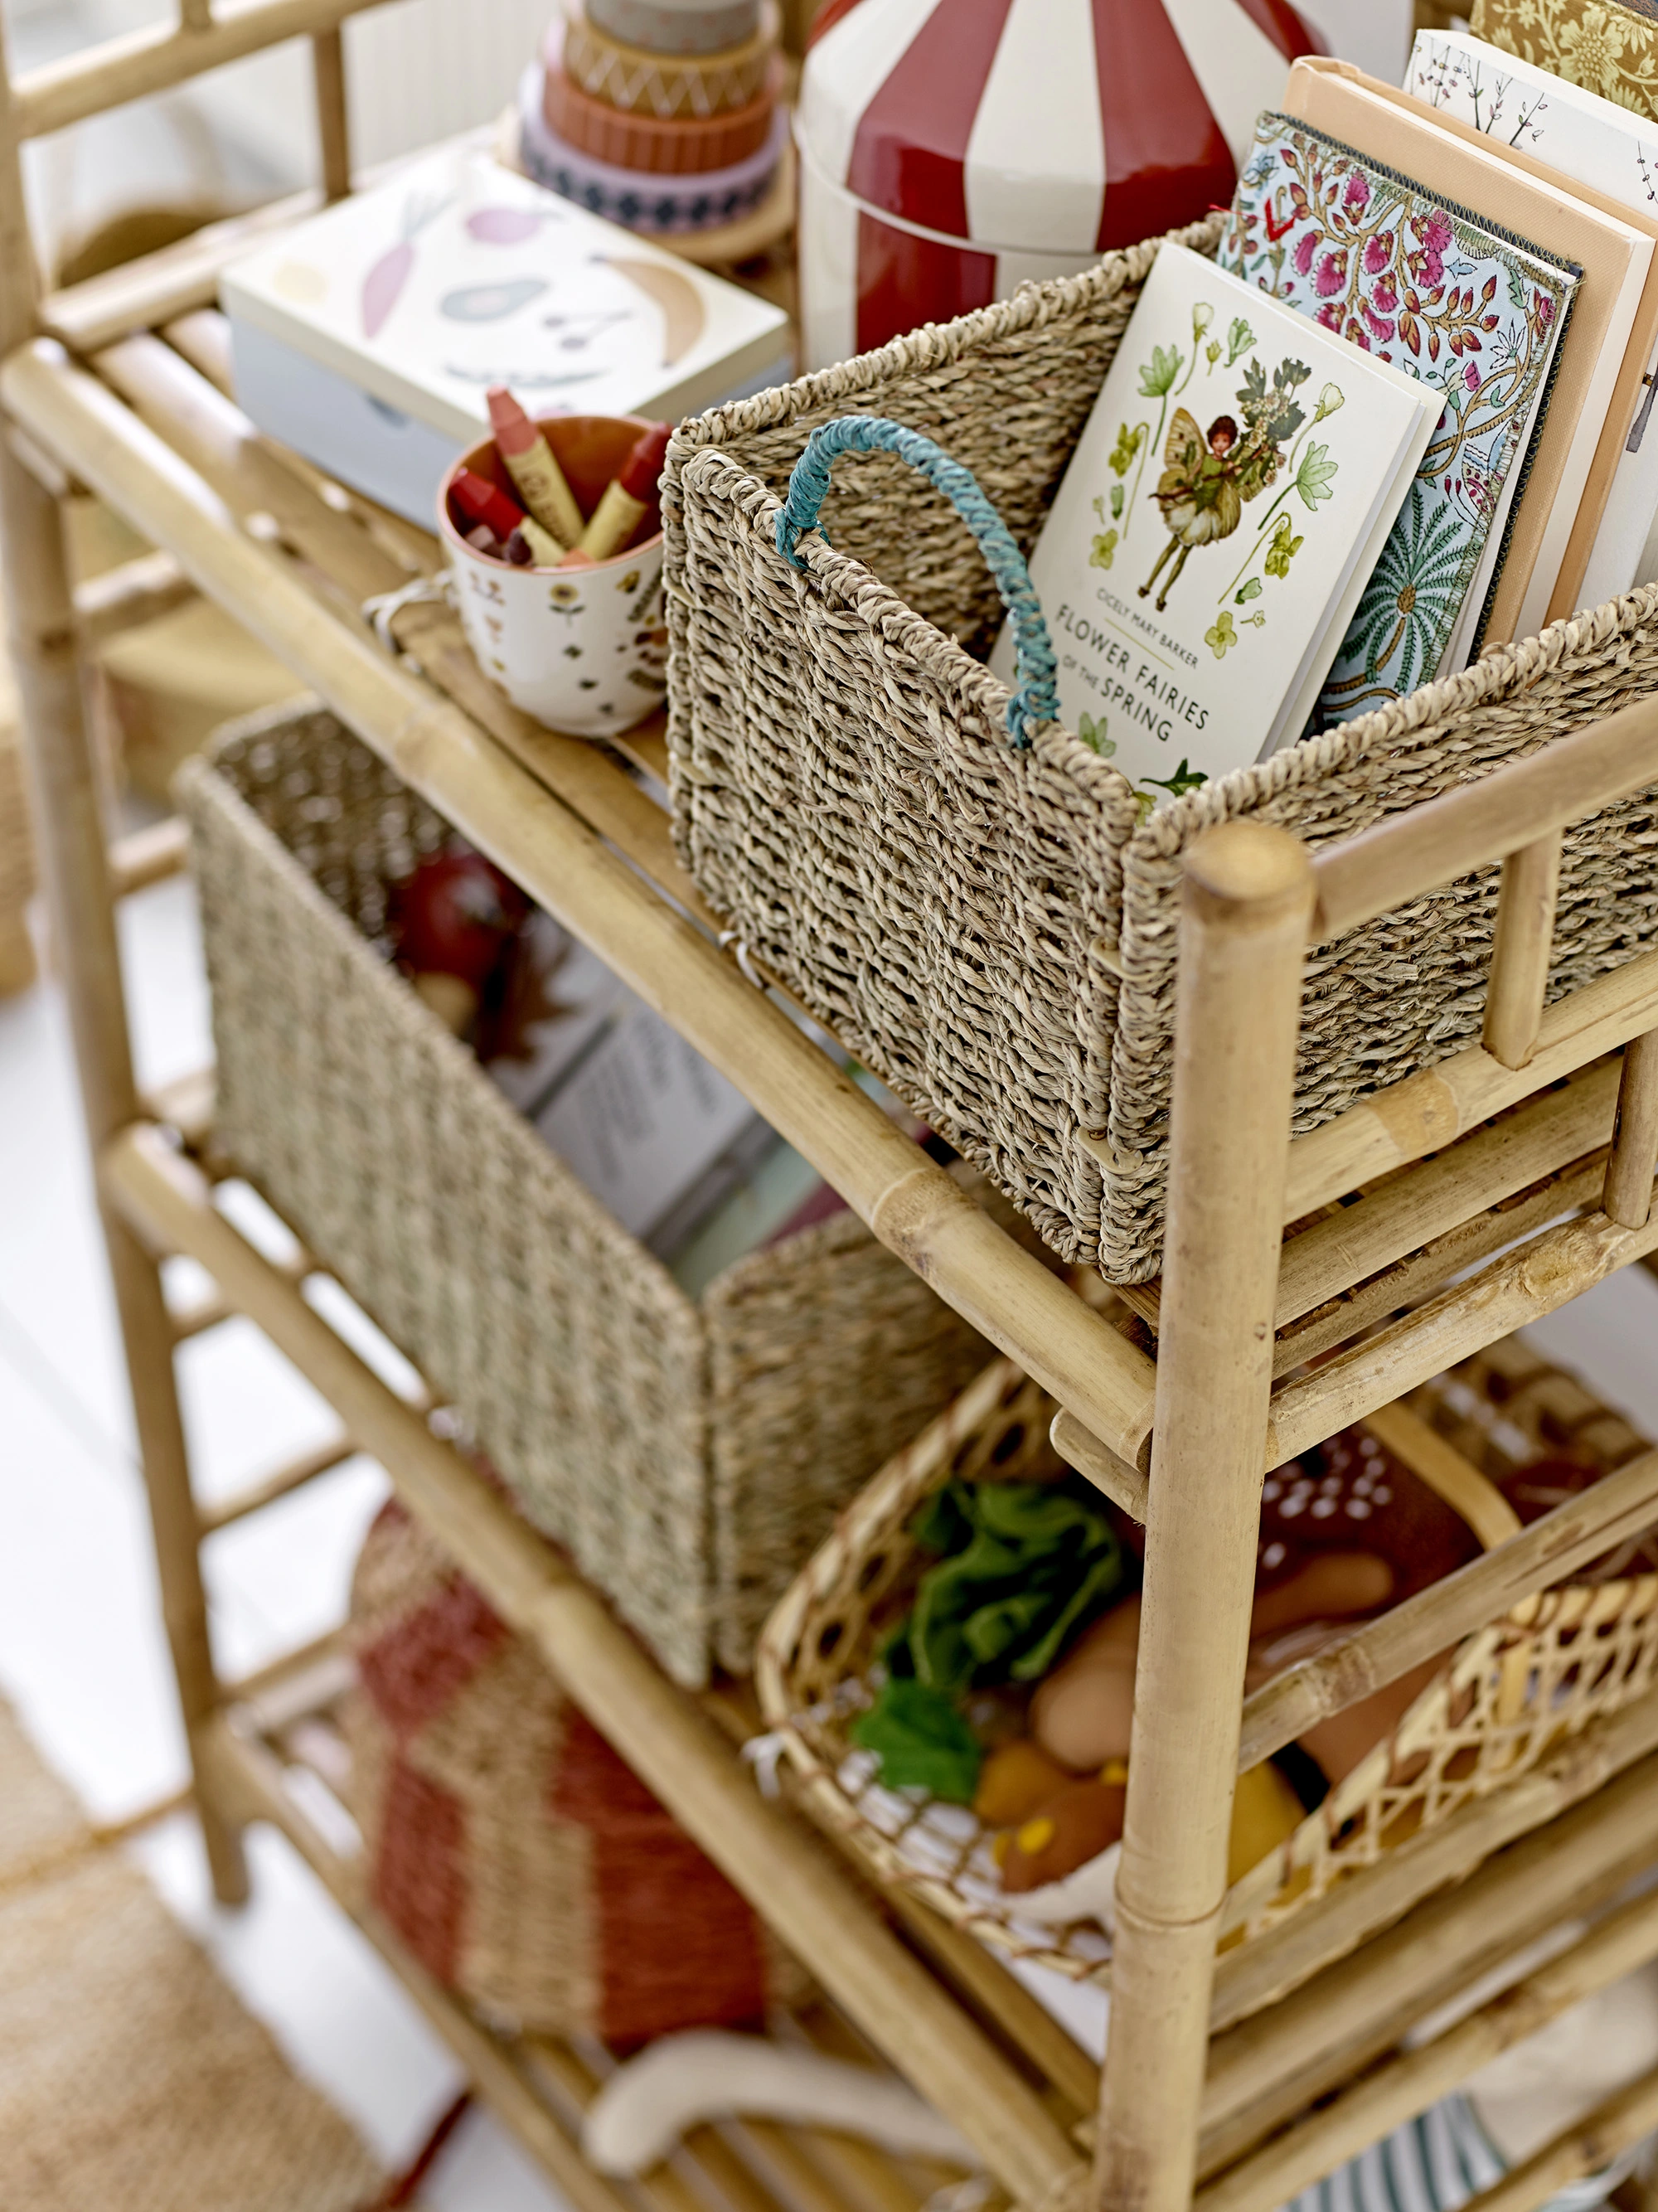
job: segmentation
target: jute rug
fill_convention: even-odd
[[[132,1863],[96,1842],[72,1793],[42,1762],[3,1701],[0,1701],[0,2205],[7,2212],[355,2212],[377,2196],[380,2176],[347,2122],[290,2068],[270,2034],[247,2011]]]

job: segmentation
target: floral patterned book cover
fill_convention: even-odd
[[[1055,644],[1062,719],[1124,772],[1149,807],[1298,738],[1442,410],[1438,391],[1270,299],[1189,250],[1167,243],[1161,248],[1032,555],[1029,566]],[[1005,631],[990,665],[1011,681],[1013,640]]]
[[[1474,0],[1470,27],[1474,35],[1559,77],[1643,115],[1658,118],[1658,11],[1645,4],[1635,8],[1615,0]]]
[[[1579,277],[1576,269],[1424,192],[1418,185],[1291,118],[1270,112],[1260,117],[1218,254],[1220,264],[1365,353],[1397,366],[1435,396],[1438,421],[1415,480],[1333,664],[1318,705],[1327,724],[1364,714],[1460,665],[1478,646],[1480,617],[1500,571],[1509,518],[1523,485],[1527,458],[1543,411]]]

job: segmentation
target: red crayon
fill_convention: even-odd
[[[458,471],[450,486],[450,496],[469,521],[484,524],[504,543],[524,520],[522,511],[499,488],[477,473],[464,468]]]

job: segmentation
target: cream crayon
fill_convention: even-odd
[[[497,449],[531,514],[561,545],[573,545],[581,537],[585,520],[545,437],[505,386],[489,389],[486,398]]]
[[[604,560],[626,546],[654,495],[671,431],[667,424],[655,424],[646,430],[630,449],[616,477],[609,484],[578,543],[578,550],[590,555],[595,562]]]

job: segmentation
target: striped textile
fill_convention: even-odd
[[[1291,2201],[1282,2212],[1457,2212],[1473,2198],[1503,2178],[1508,2166],[1487,2136],[1469,2100],[1459,2092],[1443,2100]],[[1632,2153],[1600,2172],[1573,2184],[1552,2200],[1545,2212],[1594,2212],[1631,2168]]]

